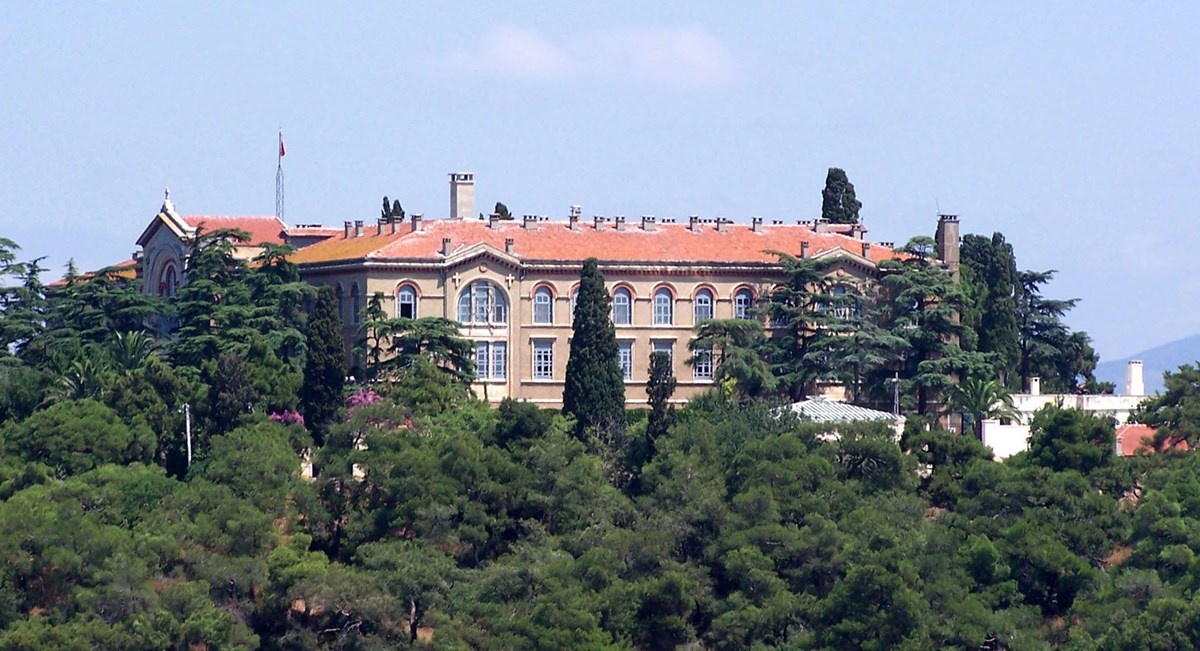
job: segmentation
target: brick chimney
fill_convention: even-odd
[[[649,215],[643,215],[641,218],[642,230],[648,232],[656,232],[656,217]]]
[[[727,222],[726,218],[718,217],[716,220],[716,232],[725,232],[726,230],[725,226]]]
[[[443,256],[448,256],[451,251],[451,238],[446,237],[442,239],[442,247],[441,252]]]
[[[376,235],[379,236],[383,235],[384,229],[384,224],[385,220],[382,218],[377,218],[377,224],[376,231],[377,229]]]
[[[807,258],[809,253],[810,246],[809,242],[801,242],[800,251],[800,258]]]
[[[412,232],[418,232],[423,231],[424,227],[423,222],[423,215],[419,213],[412,214],[411,227]]]
[[[473,173],[450,173],[450,218],[459,220],[472,218],[474,212],[474,184]]]
[[[692,232],[699,232],[699,224],[700,218],[696,215],[689,215],[689,224],[688,229]]]
[[[539,218],[535,215],[523,215],[523,228],[530,230],[537,230]]]
[[[605,218],[599,215],[595,215],[593,218],[594,225],[594,229],[598,231],[603,230],[603,225]]]
[[[937,228],[935,235],[936,253],[939,260],[946,266],[955,282],[959,280],[960,247],[959,228],[959,219],[958,215],[939,214]]]
[[[763,218],[760,216],[752,217],[751,228],[752,232],[758,233],[762,232]]]
[[[352,235],[353,231],[352,230],[352,221],[344,221],[344,238],[349,239]]]
[[[498,229],[499,222],[501,221],[499,214],[493,213],[489,215],[487,220],[488,228],[494,230]]]
[[[354,225],[354,237],[361,237],[363,233],[363,220],[355,220]]]
[[[618,215],[614,217],[614,227],[616,231],[624,231],[625,227],[625,215]]]
[[[864,242],[862,245],[862,257],[870,259],[871,244],[868,242]]]
[[[514,253],[515,247],[515,243],[514,238],[505,238],[505,252],[510,255]]]

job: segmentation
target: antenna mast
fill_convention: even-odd
[[[281,130],[280,128],[278,142],[278,158],[276,182],[276,215],[282,222],[284,219],[285,197],[284,186],[284,176],[282,168],[282,159],[286,154]]]

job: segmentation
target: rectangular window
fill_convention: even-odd
[[[670,361],[672,369],[672,376],[673,374],[673,369],[674,359],[673,357],[674,341],[655,341],[653,344],[653,353],[665,353]]]
[[[693,364],[694,378],[700,380],[711,380],[713,377],[713,353],[712,348],[699,348],[694,351]]]
[[[476,374],[478,379],[484,379],[488,378],[490,369],[490,359],[488,342],[481,342],[475,343],[475,356]]]
[[[630,380],[633,376],[633,342],[627,341],[623,341],[619,343],[619,361],[622,372],[622,375],[625,380]]]
[[[506,355],[506,342],[492,342],[492,379],[506,379],[506,366],[507,362]]]
[[[502,380],[506,378],[507,365],[506,342],[500,341],[476,341],[475,346],[475,353],[476,375],[478,379]]]
[[[553,379],[553,341],[535,341],[533,344],[533,379]]]

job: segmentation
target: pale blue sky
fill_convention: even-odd
[[[347,219],[374,220],[382,194],[401,199],[408,212],[443,217],[448,207],[447,171],[473,171],[480,211],[501,199],[515,212],[565,217],[569,204],[581,204],[585,214],[807,219],[817,216],[826,168],[844,167],[858,192],[871,240],[899,242],[932,231],[938,207],[961,216],[965,233],[1002,231],[1014,243],[1021,268],[1061,270],[1048,294],[1083,299],[1069,321],[1092,334],[1103,357],[1117,357],[1200,331],[1200,277],[1192,273],[1200,192],[1198,101],[1200,97],[1200,3],[733,3],[612,2],[581,4],[459,2],[420,7],[415,4],[0,2],[0,235],[20,242],[26,255],[46,255],[56,278],[70,256],[87,268],[127,258],[167,187],[184,214],[273,214],[277,128],[285,130],[288,222],[338,224]]]

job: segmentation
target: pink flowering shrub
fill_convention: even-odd
[[[299,411],[288,410],[283,412],[273,412],[268,415],[270,420],[284,424],[296,424],[304,426],[305,422],[303,416]]]
[[[350,395],[346,400],[348,411],[352,414],[356,409],[377,403],[383,398],[374,391],[369,389],[359,389]]]

